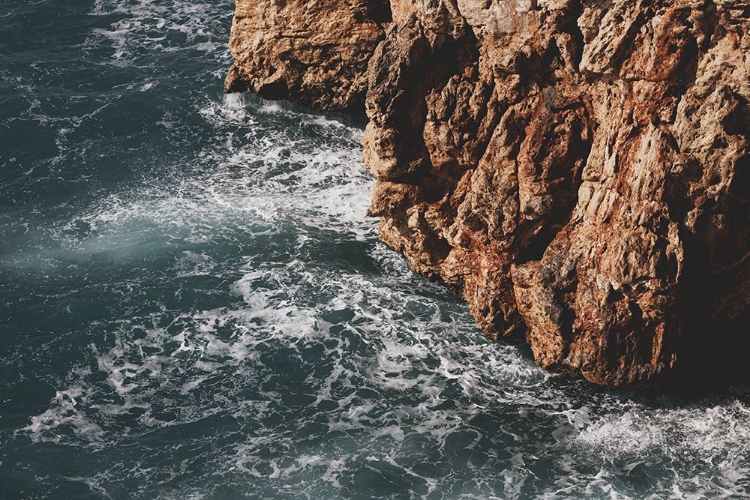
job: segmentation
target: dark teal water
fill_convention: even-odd
[[[359,165],[360,127],[346,120],[251,98],[221,95],[222,78],[230,63],[226,47],[233,6],[230,2],[134,0],[4,0],[0,5],[0,498],[158,498],[191,499],[274,498],[741,498],[750,494],[750,398],[742,387],[728,395],[689,400],[608,392],[541,372],[517,346],[486,342],[463,305],[442,288],[413,275],[399,258],[376,241],[376,221],[364,217],[372,182]]]

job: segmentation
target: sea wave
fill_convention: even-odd
[[[412,273],[402,258],[377,241],[377,221],[366,217],[373,180],[359,162],[362,129],[345,118],[241,96],[220,96],[220,77],[228,60],[224,46],[231,7],[224,3],[96,0],[88,13],[96,23],[79,50],[112,74],[112,93],[81,101],[74,88],[44,94],[40,81],[28,83],[18,117],[51,137],[48,157],[18,168],[31,173],[21,186],[33,202],[1,216],[8,237],[0,254],[0,282],[6,303],[2,368],[7,418],[0,419],[0,464],[19,491],[128,498],[209,498],[242,496],[304,498],[686,498],[747,496],[750,461],[750,402],[746,392],[696,399],[605,391],[541,371],[521,344],[485,340],[465,306],[453,293]],[[210,90],[182,65],[195,64],[215,86]],[[3,85],[20,83],[15,79],[0,70]]]

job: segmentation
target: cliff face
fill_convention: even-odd
[[[376,46],[384,38],[384,31],[379,23],[391,21],[387,0],[237,0],[229,47],[235,60],[225,82],[225,92],[251,91],[269,99],[281,99],[285,98],[324,110],[344,110],[357,112],[362,110],[367,86],[366,67]]]
[[[380,235],[385,243],[404,254],[414,270],[444,282],[464,295],[482,329],[493,337],[523,333],[539,365],[608,386],[646,382],[677,368],[690,369],[719,351],[750,353],[745,339],[750,318],[750,0],[393,0],[386,2],[359,0],[239,0],[230,46],[236,61],[227,80],[227,90],[247,90],[329,109],[358,109],[363,99],[369,123],[365,131],[363,161],[377,179],[370,214],[381,218]]]

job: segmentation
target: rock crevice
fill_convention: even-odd
[[[365,111],[369,120],[363,140],[363,162],[377,179],[370,214],[379,217],[382,241],[403,254],[415,270],[445,283],[463,295],[482,329],[490,336],[524,335],[537,362],[544,367],[610,386],[647,383],[674,373],[685,374],[725,352],[750,353],[743,319],[750,311],[750,0],[342,0],[238,0],[230,45],[235,62],[227,78],[226,91],[248,90],[272,98],[285,98],[326,110]]]

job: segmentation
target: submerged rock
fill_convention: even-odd
[[[370,214],[381,218],[380,235],[385,243],[404,254],[414,270],[444,282],[464,296],[482,329],[492,337],[523,334],[540,366],[609,386],[646,383],[671,373],[683,378],[693,370],[710,370],[750,354],[750,67],[750,0],[415,0],[363,1],[238,0],[230,47],[236,60],[227,79],[227,91],[246,90],[331,110],[357,110],[363,103],[369,120],[363,142],[363,162],[377,179]]]

